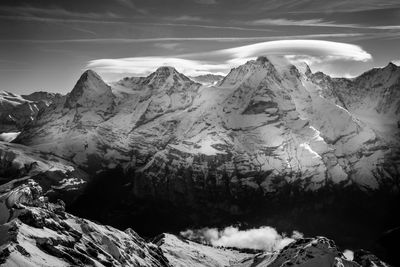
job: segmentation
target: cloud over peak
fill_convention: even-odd
[[[283,56],[293,63],[303,61],[311,65],[315,63],[341,61],[354,61],[363,62],[371,60],[372,56],[366,51],[359,46],[352,44],[337,42],[317,40],[277,40],[248,45],[205,52],[186,54],[171,56],[158,56],[136,57],[109,59],[97,59],[88,62],[87,67],[94,69],[102,74],[113,73],[120,73],[136,75],[146,75],[158,68],[160,66],[173,66],[179,71],[187,75],[194,76],[209,73],[222,74],[226,73],[232,68],[244,63],[248,60],[263,55],[267,56],[272,55]]]

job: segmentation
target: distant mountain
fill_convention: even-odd
[[[48,106],[56,99],[61,98],[61,95],[57,94],[50,93],[44,92],[36,92],[29,95],[19,95],[4,91],[0,91],[0,134],[5,133],[16,132],[20,132],[25,125],[34,121],[39,112]]]
[[[194,81],[200,83],[204,85],[209,86],[215,85],[219,82],[225,77],[221,75],[208,74],[204,74],[206,75],[193,76],[189,77]]]
[[[69,162],[90,175],[87,185],[79,197],[66,205],[75,213],[123,228],[134,226],[137,231],[147,235],[194,225],[199,226],[237,221],[255,225],[266,223],[288,230],[299,229],[312,235],[327,232],[351,246],[372,240],[389,226],[385,222],[400,223],[393,218],[397,206],[395,199],[399,189],[400,155],[398,119],[399,111],[398,85],[400,74],[397,67],[391,65],[373,70],[353,79],[332,78],[322,73],[312,73],[307,66],[296,67],[284,59],[276,57],[261,57],[235,68],[214,87],[203,86],[170,67],[161,67],[147,77],[130,78],[108,85],[93,71],[86,71],[69,94],[45,108],[29,126],[25,127],[14,142],[31,147],[43,154],[50,154]],[[347,226],[335,227],[345,221]]]

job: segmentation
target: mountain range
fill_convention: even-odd
[[[77,215],[122,229],[131,227],[145,237],[167,232],[176,232],[188,227],[221,226],[237,222],[253,227],[261,225],[273,225],[284,232],[299,230],[310,236],[323,234],[333,238],[342,246],[358,248],[365,246],[379,252],[385,246],[377,242],[384,232],[399,225],[395,215],[398,210],[398,194],[400,183],[400,67],[390,63],[386,67],[373,69],[355,78],[333,78],[321,72],[313,73],[306,64],[294,65],[281,57],[260,57],[231,70],[226,77],[208,76],[191,79],[171,67],[161,67],[147,77],[130,77],[108,84],[92,70],[85,71],[69,94],[65,96],[41,92],[25,96],[4,92],[0,95],[0,132],[6,142],[0,142],[0,182],[11,188],[32,179],[52,204],[61,198],[66,204],[66,213],[56,220],[67,231],[75,226]],[[279,254],[256,256],[260,266],[282,266],[285,259],[300,247],[323,247],[330,262],[344,261],[329,240],[317,237],[296,242]],[[159,246],[144,244],[144,254],[158,265],[183,260],[170,258],[158,250],[171,246],[168,242],[191,244],[176,237],[167,235],[155,242]],[[238,266],[256,266],[254,256],[238,255],[230,251],[227,257],[251,264]],[[30,204],[23,209],[31,210],[42,209],[38,214],[47,218],[51,204]],[[128,239],[136,246],[143,247],[132,232],[122,233],[113,228],[119,239]],[[117,250],[110,248],[112,257],[132,262],[136,259],[112,255]],[[87,243],[80,248],[88,252]],[[93,226],[94,231],[106,226]],[[187,266],[185,262],[172,266]],[[14,220],[14,214],[5,223]],[[382,252],[383,257],[394,260]],[[296,251],[297,263],[301,261]]]

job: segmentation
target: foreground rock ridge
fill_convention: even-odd
[[[212,247],[192,242],[170,234],[164,234],[158,237],[151,242],[146,241],[130,229],[123,231],[71,215],[64,210],[64,202],[50,203],[43,195],[42,188],[34,181],[30,179],[23,181],[13,181],[0,186],[0,266],[166,266],[262,266],[370,266],[388,266],[373,255],[363,251],[357,257],[358,263],[345,259],[342,253],[338,250],[333,241],[323,237],[300,239],[290,244],[279,252],[251,254],[229,249]]]

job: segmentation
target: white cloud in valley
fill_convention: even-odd
[[[352,261],[354,258],[354,252],[352,250],[346,249],[343,253],[344,257],[348,260]]]
[[[205,228],[197,230],[187,230],[180,233],[183,237],[188,239],[217,246],[227,247],[246,248],[263,250],[268,251],[276,251],[281,249],[295,240],[304,237],[300,232],[294,231],[290,237],[283,234],[279,234],[276,229],[266,226],[251,229],[241,230],[238,227],[230,226],[220,230],[213,228]]]

